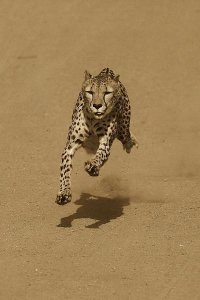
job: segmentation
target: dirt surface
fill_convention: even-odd
[[[200,299],[200,217],[199,188],[200,166],[199,154],[200,146],[199,112],[200,86],[200,5],[199,1],[144,1],[102,1],[0,0],[0,105],[1,164],[0,233],[0,299],[49,299],[154,299]],[[59,166],[73,107],[81,86],[85,69],[96,75],[103,67],[109,67],[121,75],[121,80],[128,90],[133,112],[132,128],[140,144],[140,148],[127,156],[119,142],[114,143],[110,157],[98,178],[90,178],[82,167],[88,156],[82,149],[75,156],[73,174],[73,202],[65,206],[59,206],[54,202],[59,185]]]

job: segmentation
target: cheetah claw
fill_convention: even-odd
[[[72,199],[71,195],[61,194],[60,195],[58,194],[55,202],[60,205],[64,205],[70,202],[71,202],[71,197]]]
[[[95,164],[94,166],[91,162],[87,161],[85,164],[85,169],[90,176],[98,176],[99,174],[99,169]]]

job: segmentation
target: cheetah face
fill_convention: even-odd
[[[100,76],[92,77],[88,72],[86,75],[85,81],[83,84],[83,90],[84,98],[86,106],[95,119],[101,119],[103,118],[112,111],[118,99],[118,91],[119,89],[118,78],[112,78],[112,79],[107,76]]]

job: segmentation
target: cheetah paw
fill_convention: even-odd
[[[72,196],[70,192],[63,194],[58,194],[55,202],[60,205],[64,205],[70,202],[71,202]]]
[[[89,161],[88,160],[85,164],[85,169],[88,173],[90,176],[98,176],[99,174],[99,168],[95,165],[94,165]]]
[[[131,137],[123,146],[127,153],[130,153],[133,146],[135,146],[137,149],[139,146],[137,140],[133,134]]]

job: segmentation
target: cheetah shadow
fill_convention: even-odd
[[[56,227],[63,227],[67,228],[72,226],[72,222],[77,219],[81,219],[85,218],[94,220],[96,221],[92,224],[84,227],[89,228],[98,228],[102,225],[108,223],[112,220],[118,218],[123,215],[123,207],[129,205],[129,198],[117,197],[111,198],[94,196],[86,193],[82,193],[79,199],[75,201],[75,205],[81,205],[76,212],[71,215],[67,216],[68,217],[61,218],[60,223]]]

